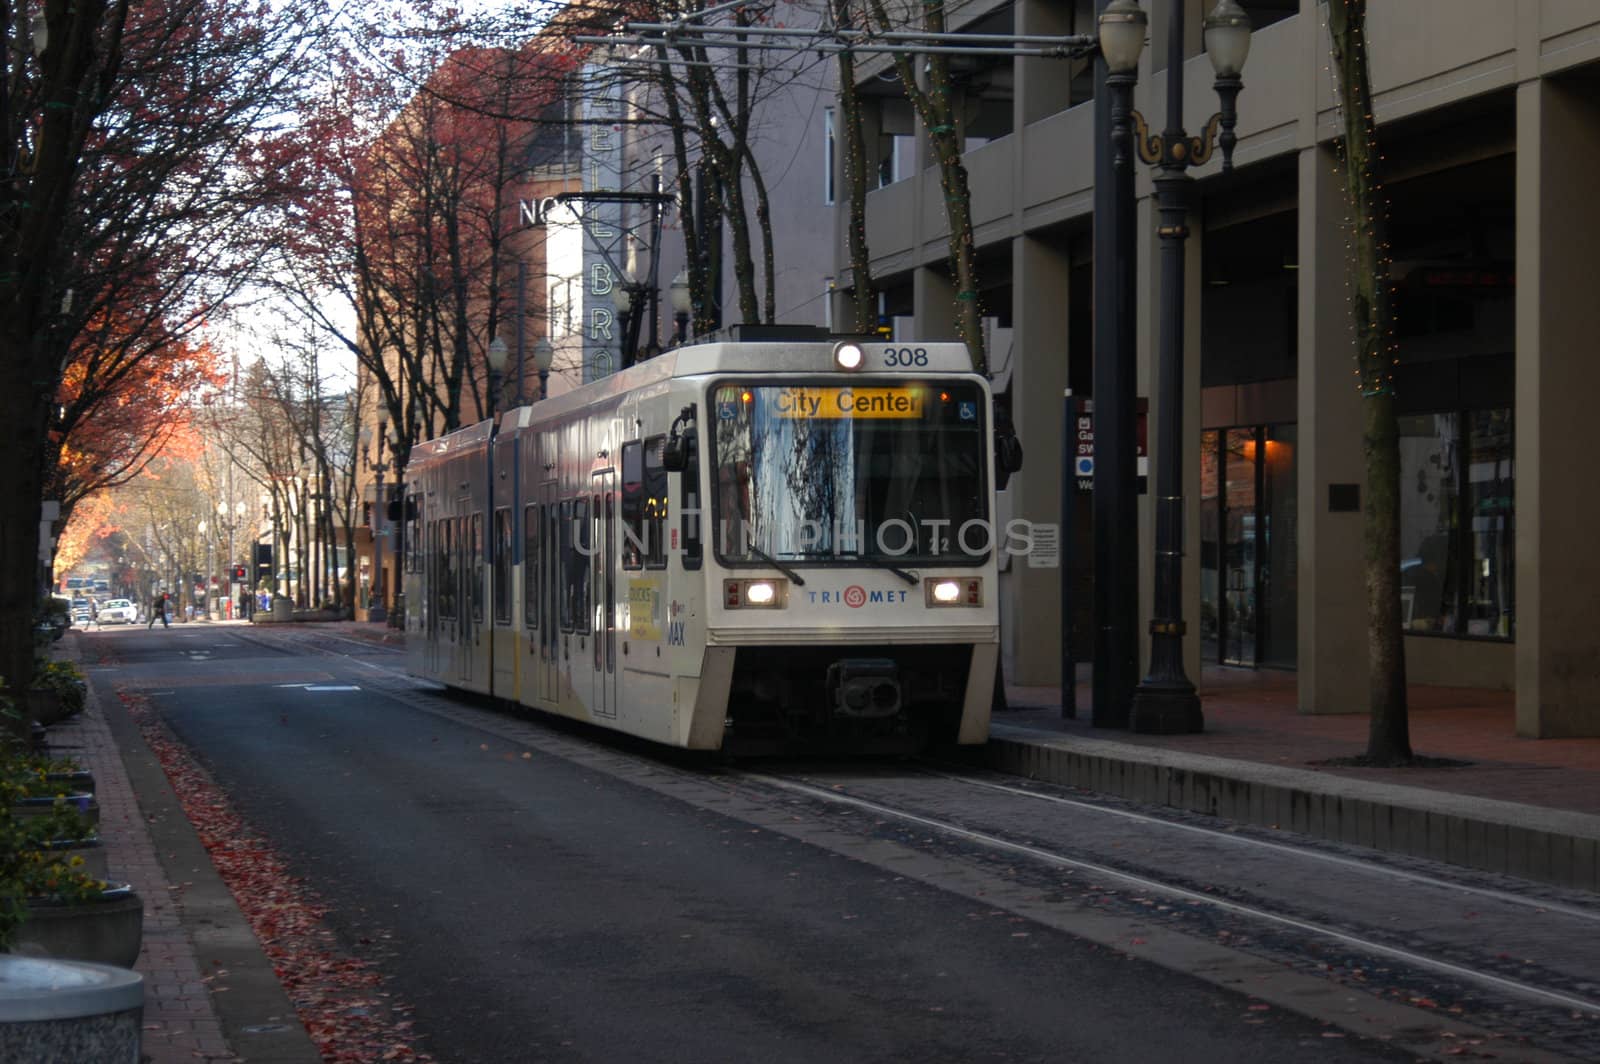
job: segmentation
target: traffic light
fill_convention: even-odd
[[[248,570],[245,565],[240,564],[232,566],[231,578],[236,581],[243,581],[248,579]]]

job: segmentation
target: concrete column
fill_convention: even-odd
[[[1589,185],[1600,164],[1600,106],[1580,81],[1569,85],[1541,78],[1523,82],[1517,87],[1515,501],[1516,529],[1516,726],[1519,736],[1542,737],[1600,736],[1600,643],[1593,628],[1595,588],[1600,585],[1600,553],[1594,549],[1594,529],[1600,526],[1600,495],[1585,464],[1583,443],[1600,393],[1600,359],[1595,358],[1595,337],[1600,334],[1600,302],[1594,298],[1593,235],[1600,230],[1600,206]]]
[[[1070,264],[1065,246],[1023,235],[1012,242],[1014,351],[1027,353],[1013,361],[1010,391],[1016,428],[1025,448],[1025,469],[1011,478],[1009,490],[1011,518],[1058,525],[1060,516],[1063,393],[1068,381],[1067,316]],[[1026,558],[1013,558],[1011,571],[1002,578],[1002,633],[1008,682],[1027,685],[1052,685],[1060,683],[1060,573],[1056,570],[1029,568]],[[1082,647],[1078,656],[1089,657]]]
[[[1368,708],[1368,660],[1361,511],[1330,512],[1330,484],[1356,485],[1365,500],[1361,399],[1354,383],[1354,353],[1345,282],[1345,196],[1332,150],[1316,144],[1299,151],[1298,272],[1298,360],[1297,529],[1297,647],[1299,711],[1303,713],[1365,712]]]
[[[1029,124],[1066,109],[1070,104],[1070,85],[1073,60],[1046,60],[1030,57],[1014,59],[1015,80],[1014,119],[1016,130],[1021,131]],[[1016,32],[1020,35],[1043,35],[1064,36],[1073,32],[1072,6],[1049,0],[1019,0],[1015,8]]]
[[[920,341],[953,340],[960,338],[956,323],[954,284],[944,272],[927,267],[917,267],[913,274],[914,322],[913,336]]]

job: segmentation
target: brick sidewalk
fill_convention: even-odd
[[[144,902],[143,945],[135,969],[145,977],[142,1061],[151,1064],[188,1064],[238,1061],[227,1045],[192,943],[181,925],[181,885],[169,885],[106,720],[91,693],[88,708],[72,721],[54,726],[50,734],[52,751],[75,759],[94,775],[96,799],[100,807],[100,834],[110,862],[110,879],[130,882]]]
[[[1418,685],[1409,688],[1409,728],[1415,754],[1470,762],[1465,767],[1392,769],[1333,767],[1315,762],[1360,755],[1366,749],[1368,718],[1365,713],[1307,715],[1296,711],[1296,674],[1281,671],[1206,668],[1199,685],[1206,730],[1198,735],[1141,735],[1120,729],[1094,728],[1090,722],[1090,691],[1087,683],[1077,686],[1079,717],[1064,721],[1060,716],[1060,692],[1057,688],[1007,686],[1010,711],[995,714],[995,722],[1178,752],[1305,769],[1351,779],[1398,784],[1469,796],[1600,815],[1600,738],[1530,739],[1516,736],[1514,696],[1511,692]]]

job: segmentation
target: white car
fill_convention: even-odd
[[[115,623],[134,623],[137,619],[137,609],[129,599],[109,599],[99,607],[97,620],[100,625]]]

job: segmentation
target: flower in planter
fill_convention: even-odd
[[[92,876],[83,871],[84,861],[80,856],[72,856],[64,862],[42,851],[34,851],[25,865],[22,880],[23,892],[28,904],[77,904],[99,900],[108,887],[108,882]]]
[[[105,882],[84,872],[82,857],[51,852],[51,844],[60,840],[86,840],[94,837],[93,827],[75,802],[60,792],[60,783],[49,776],[58,769],[77,770],[77,765],[37,757],[20,744],[0,738],[0,949],[8,948],[17,927],[28,918],[31,904],[70,904],[97,899],[106,888]],[[29,798],[56,797],[49,810],[41,816],[16,816],[15,804]],[[0,696],[0,713],[10,709],[9,702]],[[83,795],[82,805],[90,800]]]

